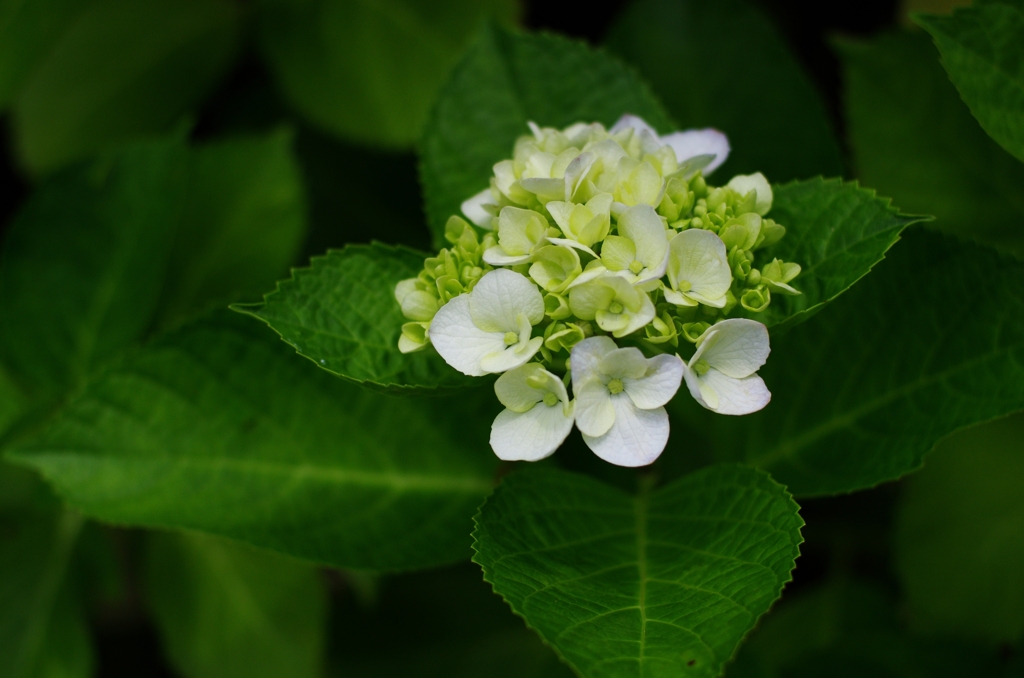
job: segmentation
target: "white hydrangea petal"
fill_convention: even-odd
[[[425,290],[414,290],[403,297],[400,304],[404,316],[410,320],[419,321],[427,321],[431,320],[438,309],[439,303],[437,298]]]
[[[753,190],[756,195],[754,211],[763,216],[770,211],[773,200],[773,193],[770,184],[761,172],[750,175],[738,175],[732,178],[727,185],[742,195],[746,194]]]
[[[669,420],[666,410],[662,407],[651,410],[643,410],[636,408],[626,393],[611,397],[615,413],[615,421],[611,428],[603,436],[589,436],[584,431],[583,439],[588,446],[598,457],[612,464],[627,467],[645,466],[655,461],[664,449],[669,437]]]
[[[484,376],[487,372],[479,365],[484,356],[503,350],[505,346],[503,333],[484,331],[475,325],[469,311],[469,295],[461,295],[452,299],[439,310],[432,320],[428,333],[431,342],[442,357],[450,366],[469,376]]]
[[[492,425],[490,439],[490,445],[498,458],[507,461],[536,461],[547,457],[554,453],[570,433],[574,422],[572,409],[566,414],[564,406],[560,403],[553,406],[539,404],[523,414],[506,409],[497,416]]]
[[[563,238],[558,238],[548,237],[547,240],[552,244],[573,248],[586,253],[592,256],[596,259],[598,256],[592,249],[574,240]]]
[[[724,305],[724,297],[732,284],[732,276],[724,243],[714,232],[700,229],[689,229],[675,235],[669,244],[670,258],[667,274],[673,287],[678,288],[680,280],[690,283],[690,290],[685,291],[700,302],[718,300]]]
[[[746,415],[763,409],[770,401],[771,395],[761,377],[755,374],[742,378],[730,377],[713,368],[698,378],[698,393],[693,396],[706,408],[723,415]],[[689,377],[687,381],[692,395],[694,390]],[[714,394],[714,398],[709,398],[708,390]]]
[[[638,116],[627,113],[621,116],[609,130],[609,134],[615,134],[626,129],[633,129],[637,134],[646,131],[658,138],[657,132],[644,120]]]
[[[743,378],[755,373],[766,361],[770,352],[768,329],[761,323],[749,319],[735,318],[720,322],[712,326],[702,338],[701,343],[690,362],[691,367],[697,360],[702,359],[711,367],[730,377]]]
[[[534,337],[524,346],[512,345],[499,352],[493,352],[483,356],[480,361],[480,368],[487,373],[502,373],[519,367],[529,362],[539,350],[543,343],[543,337]]]
[[[403,334],[399,336],[398,347],[401,353],[406,354],[415,352],[423,349],[428,345],[425,343],[420,343],[409,338]]]
[[[724,308],[727,300],[726,296],[724,295],[716,299],[710,299],[698,293],[688,292],[687,294],[693,301],[715,308]]]
[[[662,290],[663,295],[666,301],[675,305],[691,307],[696,306],[698,302],[689,298],[689,297],[668,287],[663,287]]]
[[[466,200],[461,205],[461,211],[469,220],[477,226],[490,230],[492,226],[493,215],[488,211],[484,209],[484,205],[497,205],[492,195],[491,189],[487,188]]]
[[[611,272],[605,267],[599,263],[599,260],[591,261],[586,268],[568,287],[569,290],[592,281],[596,279],[611,275]]]
[[[507,255],[500,246],[493,246],[484,251],[483,258],[484,262],[492,266],[498,267],[505,266],[511,266],[528,263],[532,260],[533,254],[519,255]]]
[[[561,231],[568,236],[572,234],[571,225],[571,216],[576,206],[574,203],[566,201],[552,201],[546,204],[546,208]]]
[[[684,371],[684,364],[680,357],[676,355],[661,354],[647,361],[647,371],[645,375],[636,379],[623,379],[624,390],[629,396],[635,406],[643,410],[649,410],[664,406],[674,397],[682,382]]]
[[[539,363],[529,363],[503,373],[494,384],[495,393],[499,401],[508,409],[515,412],[526,412],[543,399],[547,391],[529,386],[527,379],[547,373]]]
[[[697,173],[697,171],[702,170],[713,162],[716,157],[713,153],[694,156],[679,164],[676,170],[673,174],[681,176],[688,179]]]
[[[648,372],[648,362],[641,351],[635,347],[616,348],[606,354],[598,361],[597,367],[600,372],[606,376],[615,379],[640,378]]]
[[[669,246],[665,225],[651,205],[641,204],[629,208],[619,217],[618,224],[619,233],[633,242],[636,250],[635,257],[649,269],[655,269],[660,266],[665,259]]]
[[[473,322],[483,330],[493,332],[519,332],[518,315],[524,313],[532,325],[538,324],[544,318],[544,308],[542,295],[536,285],[523,275],[507,269],[497,269],[487,273],[478,281],[469,297],[469,308]]]
[[[597,365],[602,357],[618,348],[617,344],[610,338],[606,336],[593,336],[576,343],[571,350],[570,359],[571,379],[575,395],[579,398],[579,388],[592,377],[597,377]]]
[[[641,307],[637,312],[629,314],[629,322],[626,327],[613,333],[616,338],[625,336],[640,329],[645,326],[653,320],[656,314],[656,310],[654,305],[647,294],[639,291],[637,293],[641,298]]]
[[[611,429],[616,419],[616,411],[613,405],[613,399],[606,386],[595,376],[583,382],[578,386],[574,379],[575,404],[575,418],[577,427],[585,434],[593,436],[601,436]]]
[[[564,174],[564,197],[566,201],[571,201],[591,168],[597,160],[597,156],[588,151],[582,153],[569,163]]]
[[[677,159],[680,164],[696,156],[708,154],[714,154],[716,158],[704,168],[704,175],[709,175],[726,160],[730,152],[730,146],[726,135],[719,131],[712,128],[688,130],[672,133],[661,138],[662,143],[670,145],[676,153]]]

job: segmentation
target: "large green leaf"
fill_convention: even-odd
[[[798,296],[775,295],[766,312],[752,316],[770,326],[790,327],[809,318],[867,274],[884,256],[906,227],[923,218],[902,214],[890,205],[890,201],[876,196],[875,192],[841,180],[817,178],[774,187],[775,198],[770,216],[787,228],[785,237],[774,246],[759,254],[759,260],[770,262],[775,257],[801,264],[802,272],[793,284],[803,293]]]
[[[189,154],[189,179],[188,194],[172,254],[168,285],[165,289],[161,312],[166,322],[215,301],[225,302],[258,295],[274,284],[293,262],[305,234],[305,198],[300,174],[291,151],[291,133],[277,132],[264,136],[240,138],[198,147]]]
[[[13,119],[18,149],[25,163],[35,172],[48,172],[114,142],[166,130],[201,100],[232,63],[238,40],[238,4],[226,0],[96,0],[80,13],[36,66],[15,101]]]
[[[519,13],[517,0],[450,0],[440,3],[423,0],[263,0],[259,24],[260,46],[283,91],[297,109],[317,125],[343,137],[391,146],[411,146],[419,137],[432,102],[475,31],[488,16],[511,24]]]
[[[467,562],[452,567],[382,578],[375,581],[369,602],[352,594],[353,575],[342,573],[350,586],[337,600],[332,617],[330,675],[340,678],[393,678],[397,676],[413,676],[419,678],[569,678],[574,674],[516,617],[481,578],[479,566]],[[396,651],[395,638],[401,639],[401,651]]]
[[[0,675],[11,678],[39,678],[62,675],[71,678],[86,678],[90,673],[92,656],[81,613],[65,576],[82,522],[80,515],[62,509],[33,474],[0,462]]]
[[[291,279],[280,282],[274,292],[267,294],[262,305],[235,307],[266,322],[300,354],[331,373],[373,388],[399,393],[431,392],[439,388],[463,387],[479,381],[464,376],[448,366],[432,348],[404,355],[397,349],[401,327],[406,321],[394,296],[395,286],[400,280],[415,277],[422,269],[425,255],[406,248],[375,243],[368,246],[351,246],[312,258],[310,268],[294,270]]]
[[[316,678],[322,674],[327,597],[314,565],[214,537],[196,534],[154,533],[149,536],[145,578],[145,595],[162,636],[167,655],[182,675],[188,678],[277,678],[281,676]]]
[[[993,0],[957,10],[951,16],[915,15],[915,21],[929,31],[942,55],[944,65],[964,100],[989,135],[1020,160],[1024,162],[1024,60],[1021,55],[1024,38],[1024,3]]]
[[[864,183],[893,198],[903,209],[936,215],[936,227],[965,237],[999,245],[1024,257],[1024,165],[988,137],[966,107],[937,60],[937,52],[925,34],[896,33],[882,36],[869,43],[840,42],[846,85],[846,108],[851,147],[858,175]]]
[[[719,0],[710,3],[697,0],[644,0],[631,4],[614,25],[607,40],[610,48],[636,67],[648,79],[673,116],[686,128],[714,127],[726,133],[732,148],[728,161],[715,177],[760,171],[776,183],[820,175],[837,176],[844,171],[839,147],[831,130],[822,101],[766,15],[743,0]]]
[[[159,299],[185,187],[187,153],[179,139],[129,147],[83,166],[64,171],[41,184],[15,218],[5,240],[0,274],[0,355],[14,379],[32,396],[51,398],[78,384],[89,371],[138,339],[151,324]]]
[[[631,70],[612,56],[559,36],[510,33],[492,26],[486,29],[455,70],[449,83],[443,88],[423,134],[421,171],[428,217],[437,243],[441,243],[446,220],[460,211],[461,202],[487,187],[495,163],[511,156],[516,138],[528,133],[527,122],[531,120],[543,126],[563,127],[581,121],[611,125],[626,111],[641,116],[663,134],[675,128],[648,88]]]
[[[654,491],[644,483],[635,497],[585,476],[550,470],[523,471],[507,477],[482,507],[476,519],[474,560],[483,566],[485,580],[584,678],[639,676],[718,676],[740,641],[777,597],[790,577],[801,540],[798,507],[784,488],[759,471],[741,466],[718,466],[700,471]]]
[[[460,399],[394,399],[339,380],[300,360],[266,328],[225,310],[155,342],[132,357],[105,371],[38,437],[19,443],[11,453],[15,459],[38,469],[72,505],[102,520],[136,525],[184,527],[219,534],[308,559],[360,569],[411,568],[452,561],[468,555],[472,512],[491,488],[496,461],[486,443],[492,400],[471,392]]]
[[[1024,504],[1024,417],[1018,416],[966,431],[944,441],[929,458],[924,469],[910,480],[898,513],[895,543],[897,565],[915,625],[923,631],[945,635],[954,634],[994,642],[1021,641],[1024,637]]]
[[[1024,408],[1024,265],[987,249],[934,233],[914,232],[905,237],[870,277],[813,320],[774,342],[772,354],[760,373],[773,394],[773,401],[761,412],[738,418],[707,416],[702,425],[715,427],[718,459],[741,460],[765,469],[798,496],[849,492],[894,479],[919,468],[925,455],[941,437],[961,428]],[[960,318],[958,309],[970,308],[970,320]]]
[[[30,3],[23,0],[0,0],[0,110],[4,110],[15,96],[41,57],[45,55],[66,28],[90,0],[36,0]]]

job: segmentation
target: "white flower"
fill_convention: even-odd
[[[665,273],[669,258],[669,244],[665,225],[652,207],[642,204],[626,209],[618,219],[618,235],[607,236],[602,246],[601,257],[602,265],[634,286],[660,279]]]
[[[708,329],[699,341],[697,350],[684,371],[687,385],[694,398],[707,409],[726,415],[744,415],[760,410],[769,403],[771,395],[763,381],[755,372],[766,362],[770,349],[767,329],[763,324],[747,319],[729,319],[716,324]]]
[[[495,393],[506,409],[497,416],[492,425],[490,440],[491,447],[500,459],[508,461],[536,461],[551,455],[561,444],[571,431],[574,421],[574,403],[570,401],[563,381],[536,363],[530,363],[504,373],[495,383]]]
[[[583,320],[595,320],[600,328],[618,338],[629,334],[647,325],[655,317],[656,309],[646,293],[634,287],[624,278],[602,270],[599,276],[576,286],[575,282],[570,286],[568,305],[573,314]],[[586,271],[575,280],[578,282],[588,276],[589,271]]]
[[[496,210],[498,203],[494,199],[491,188],[487,188],[464,201],[461,205],[461,211],[472,223],[479,227],[489,230],[493,228],[492,224],[494,216],[493,210]]]
[[[593,245],[604,240],[610,231],[610,210],[612,202],[612,195],[608,193],[599,193],[584,204],[579,204],[562,201],[550,201],[546,207],[565,237],[561,238],[549,238],[550,242],[575,248],[585,252],[596,258],[599,256],[591,249]]]
[[[712,307],[721,308],[725,306],[727,293],[732,283],[732,277],[725,246],[721,239],[713,232],[699,229],[690,229],[677,234],[669,244],[669,255],[667,271],[669,286],[663,287],[665,301],[680,306],[695,306],[701,303]]]
[[[532,326],[541,322],[544,316],[544,304],[538,288],[521,274],[505,269],[498,269],[487,273],[479,280],[471,293],[454,297],[435,314],[428,332],[430,341],[448,364],[468,376],[482,376],[488,373],[499,373],[524,365],[537,353],[543,341],[542,337],[531,338]]]
[[[637,348],[619,348],[609,337],[599,336],[586,339],[573,346],[570,362],[575,403],[575,419],[586,443],[597,456],[616,465],[634,467],[652,463],[662,452],[668,440],[669,422],[664,406],[676,393],[683,377],[684,365],[677,355],[660,355],[647,360]]]
[[[755,194],[755,202],[754,211],[763,217],[770,211],[773,200],[773,193],[771,187],[766,178],[761,172],[750,175],[737,175],[728,182],[727,186],[738,192],[742,196],[748,195],[752,190]]]
[[[535,252],[548,244],[548,235],[557,234],[556,229],[550,227],[545,217],[536,211],[508,206],[501,209],[498,219],[498,245],[488,248],[483,254],[483,260],[493,266],[511,266],[530,262]]]
[[[642,143],[646,140],[654,149],[662,145],[669,145],[674,151],[681,169],[686,175],[702,168],[704,175],[709,175],[726,160],[730,152],[730,147],[726,135],[712,128],[680,131],[660,137],[651,126],[637,116],[626,114],[621,117],[609,131],[613,134],[631,127],[641,138]]]

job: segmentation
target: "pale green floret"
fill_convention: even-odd
[[[648,295],[630,284],[623,277],[608,274],[571,289],[569,293],[569,306],[575,316],[584,320],[595,320],[600,328],[616,337],[621,337],[640,329],[651,321],[655,315],[655,308]]]
[[[483,261],[493,266],[508,266],[529,263],[538,249],[548,245],[548,237],[558,235],[558,231],[550,226],[545,217],[536,211],[514,207],[503,207],[499,215],[498,222],[498,244],[486,250],[483,254]]]
[[[779,293],[790,295],[798,295],[802,293],[787,284],[801,272],[800,264],[793,263],[785,263],[778,259],[773,259],[773,261],[763,267],[760,272],[761,279],[769,290]]]
[[[751,209],[759,215],[764,216],[771,208],[773,200],[773,193],[770,185],[764,175],[759,172],[751,175],[737,175],[730,180],[727,186],[746,198],[749,196],[752,203],[747,209]]]
[[[599,193],[583,204],[560,201],[549,202],[546,207],[555,222],[561,230],[567,245],[577,247],[596,257],[591,248],[606,238],[611,230],[610,211],[613,199],[610,193]]]
[[[609,270],[623,277],[631,284],[641,284],[655,281],[664,275],[668,264],[669,246],[665,225],[650,205],[638,205],[625,210],[618,219],[618,235],[608,236],[602,245],[601,262]]]
[[[562,246],[550,245],[538,249],[533,258],[533,263],[529,270],[530,278],[544,290],[551,293],[560,293],[566,290],[569,286],[582,272],[579,256],[574,249]]]
[[[506,372],[494,383],[495,394],[506,409],[497,416],[492,425],[490,441],[493,450],[500,459],[511,461],[536,461],[552,454],[567,437],[574,423],[574,403],[570,401],[567,390],[563,381],[537,363],[529,363]]]

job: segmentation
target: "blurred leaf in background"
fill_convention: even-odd
[[[894,537],[897,568],[908,597],[912,619],[916,628],[933,634],[958,635],[994,643],[1017,643],[1024,639],[1024,451],[1024,415],[1019,415],[963,432],[944,440],[928,458],[924,469],[910,479],[899,510]]]
[[[373,594],[362,598],[345,591],[333,610],[330,640],[330,675],[339,678],[393,678],[400,675],[422,678],[570,678],[575,675],[502,601],[481,578],[480,568],[468,562],[451,567],[373,580]],[[344,572],[340,575],[349,585],[360,576]]]
[[[44,53],[32,39],[21,36],[35,34],[32,20],[17,23],[10,29],[25,46],[20,60],[36,62],[24,74],[12,107],[15,142],[23,162],[35,174],[47,173],[114,143],[141,136],[164,132],[199,104],[233,63],[239,43],[239,5],[229,0],[98,0],[73,4],[65,3],[58,10],[75,14],[63,22],[64,28]]]
[[[631,4],[613,26],[607,40],[608,47],[640,70],[682,128],[716,127],[728,136],[732,148],[728,161],[718,172],[726,176],[762,171],[773,184],[820,175],[838,176],[844,173],[841,154],[820,96],[772,24],[771,19],[745,0],[643,0]]]
[[[472,36],[488,17],[510,25],[518,19],[519,8],[517,0],[450,0],[443,2],[420,0],[260,0],[259,41],[263,54],[288,100],[303,115],[323,129],[344,138],[391,147],[409,147],[418,140],[434,98]]]
[[[924,32],[910,33],[889,33],[869,41],[842,41],[837,44],[843,61],[846,81],[846,108],[852,154],[858,177],[908,211],[936,215],[935,227],[958,236],[995,245],[1024,257],[1024,165],[989,138],[965,105],[938,60],[938,53]]]
[[[931,34],[943,57],[942,62],[961,95],[988,134],[1020,160],[1024,162],[1024,61],[1021,57],[1021,47],[1024,43],[1024,4],[1016,0],[994,0],[956,11],[952,16],[918,15],[914,19]]]
[[[200,533],[155,533],[149,534],[145,572],[145,594],[162,637],[166,654],[185,678],[316,678],[322,674],[326,619],[326,594],[317,569],[311,564]]]

